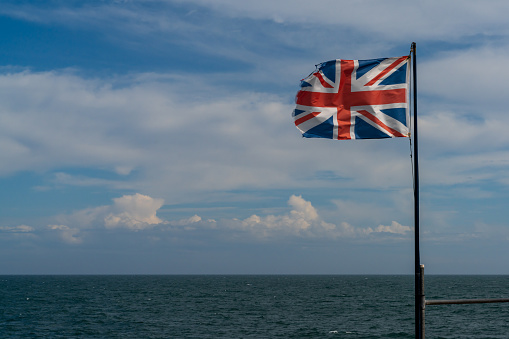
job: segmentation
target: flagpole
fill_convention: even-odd
[[[414,247],[415,251],[415,331],[417,339],[423,339],[424,325],[422,319],[424,305],[422,301],[423,299],[421,287],[421,275],[419,235],[420,234],[419,221],[419,178],[418,155],[418,138],[417,103],[416,55],[416,44],[414,41],[411,46],[412,67],[413,107],[413,118],[414,128],[413,132],[414,146],[414,215],[414,225],[415,243]]]

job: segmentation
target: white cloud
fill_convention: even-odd
[[[284,78],[283,84],[293,80],[289,75],[301,72],[302,58],[316,56],[317,62],[338,57],[364,58],[381,56],[373,53],[388,53],[397,45],[407,44],[409,50],[412,40],[422,41],[426,51],[428,42],[453,42],[468,43],[488,40],[500,42],[499,37],[507,35],[509,30],[505,14],[509,8],[506,0],[490,1],[490,6],[470,0],[412,2],[397,0],[383,2],[375,1],[338,2],[333,0],[309,1],[302,0],[258,1],[232,1],[186,0],[179,4],[175,2],[151,1],[148,7],[145,2],[129,2],[121,5],[105,3],[75,7],[62,5],[57,6],[5,5],[0,11],[5,15],[46,24],[69,26],[75,29],[97,30],[110,42],[132,49],[144,48],[151,51],[170,53],[182,47],[202,53],[245,62],[255,68],[249,75],[250,82],[261,79],[274,82]],[[238,79],[238,74],[222,74],[219,78]],[[292,53],[292,57],[278,59],[282,53]],[[358,19],[353,12],[363,12],[363,21]],[[246,25],[257,28],[246,30]],[[297,49],[303,53],[293,53]]]
[[[137,193],[134,195],[124,195],[123,197],[113,199],[115,204],[111,207],[111,211],[104,219],[106,228],[125,227],[134,230],[139,230],[152,227],[163,222],[163,221],[156,216],[157,211],[164,203],[164,199],[155,199],[148,196]]]
[[[405,235],[406,233],[412,231],[413,228],[406,226],[402,225],[395,221],[392,221],[391,225],[389,226],[380,225],[372,231],[378,233],[389,233]]]
[[[61,239],[65,242],[71,244],[78,244],[82,243],[83,239],[79,236],[80,232],[81,231],[77,228],[71,228],[65,225],[48,225],[48,229],[53,230],[58,232]]]
[[[89,168],[104,168],[121,175],[118,181],[72,175],[61,171],[55,176],[57,184],[78,185],[108,185],[115,188],[144,188],[156,195],[173,192],[175,200],[190,191],[225,189],[262,185],[268,187],[277,183],[288,183],[288,173],[278,169],[284,167],[282,162],[290,157],[285,151],[292,139],[283,140],[282,135],[293,132],[294,137],[299,138],[291,125],[291,105],[282,104],[278,97],[261,93],[233,93],[227,98],[214,95],[219,90],[198,83],[198,78],[140,76],[139,83],[134,78],[126,88],[105,80],[87,80],[65,72],[32,73],[25,72],[0,75],[0,108],[2,112],[2,123],[0,127],[0,174],[9,174],[24,170],[47,171],[58,168],[74,167]],[[134,170],[138,170],[137,183],[127,175]],[[196,92],[201,93],[201,100],[192,100]],[[276,168],[275,161],[281,165]]]
[[[194,2],[215,9],[219,12],[233,16],[248,17],[258,19],[268,19],[280,23],[291,23],[329,25],[337,25],[385,37],[390,34],[396,39],[442,39],[445,34],[451,37],[474,35],[481,33],[488,34],[505,34],[507,30],[505,13],[509,10],[509,4],[505,1],[491,1],[489,6],[474,0],[457,0],[444,2],[438,0],[415,3],[401,0],[396,0],[380,2],[375,0],[351,2],[340,2],[333,0],[322,0],[310,2],[305,0],[272,1],[268,0],[252,1],[221,0],[211,2],[207,0],[191,0]],[[357,16],[350,14],[354,12],[362,13],[363,20],[359,21]]]
[[[495,45],[475,45],[471,48],[438,53],[433,57],[418,64],[419,80],[420,84],[419,88],[422,93],[430,94],[446,100],[440,102],[453,102],[458,106],[466,109],[468,113],[483,117],[493,116],[494,112],[498,116],[505,116],[505,97],[499,90],[505,86],[504,80],[509,73],[506,66],[507,62],[506,56],[509,50],[509,42],[505,41]],[[460,114],[466,112],[456,112]],[[502,108],[502,112],[498,111]]]
[[[255,234],[265,237],[269,237],[281,233],[286,233],[301,236],[311,236],[321,231],[333,229],[334,226],[321,221],[316,210],[309,201],[304,200],[301,196],[292,195],[287,203],[293,208],[288,215],[271,215],[263,217],[254,215],[239,222],[241,228],[249,230]]]
[[[192,216],[191,217],[182,219],[175,221],[170,221],[167,223],[173,226],[188,226],[194,224],[196,224],[202,222],[202,218],[196,214]],[[206,222],[215,223],[215,220],[209,220]]]
[[[153,198],[149,196],[137,193],[132,195],[125,195],[121,197],[113,199],[113,205],[108,205],[95,207],[79,210],[67,215],[60,215],[55,218],[60,224],[68,225],[72,225],[72,229],[106,228],[108,229],[123,228],[135,231],[152,228],[157,225],[166,223],[157,216],[157,212],[164,203],[164,199]]]
[[[16,226],[0,226],[0,231],[6,232],[17,233],[29,233],[34,231],[34,228],[30,226],[24,225],[20,225]]]
[[[250,242],[282,240],[291,241],[298,239],[318,239],[336,241],[343,239],[365,242],[389,242],[407,240],[413,235],[413,227],[405,225],[393,220],[388,224],[377,224],[373,222],[374,218],[370,217],[356,219],[351,217],[359,213],[366,213],[366,209],[375,208],[375,214],[380,214],[381,218],[389,220],[390,216],[383,213],[383,209],[377,209],[375,205],[361,205],[356,209],[354,204],[347,204],[336,201],[342,212],[352,208],[351,214],[335,217],[335,222],[326,221],[312,204],[301,196],[293,195],[288,199],[289,212],[285,213],[264,215],[254,214],[244,219],[205,219],[195,214],[190,217],[177,220],[164,220],[155,215],[163,204],[163,200],[139,194],[121,196],[113,200],[113,204],[77,211],[69,215],[56,217],[58,224],[50,224],[45,229],[57,235],[63,242],[74,245],[84,243],[86,233],[88,242],[94,241],[94,237],[102,234],[108,228],[107,236],[115,237],[115,232],[124,229],[137,232],[130,233],[142,241],[146,240],[164,242],[199,240],[200,241],[237,241]],[[487,239],[507,235],[506,229],[503,224],[495,226],[478,221],[472,226],[466,226],[460,231],[456,231],[451,225],[451,215],[455,211],[426,211],[423,234],[427,241],[435,241],[444,242],[468,240],[473,236]],[[42,232],[26,225],[20,225],[15,227],[1,226],[0,231],[13,235],[20,234],[30,235],[35,232],[40,236]],[[45,237],[32,238],[41,242]],[[355,219],[355,222],[345,221],[347,219]]]
[[[371,237],[378,233],[405,235],[411,228],[393,221],[390,226],[380,225],[376,228],[368,227],[364,228],[356,227],[346,221],[336,224],[324,221],[311,203],[300,196],[291,195],[287,203],[292,209],[286,214],[260,216],[254,215],[241,220],[237,218],[217,220],[209,219],[205,220],[196,214],[188,218],[176,220],[163,220],[155,215],[164,203],[163,199],[156,199],[138,193],[113,199],[113,205],[103,206],[77,211],[70,215],[57,217],[59,221],[74,226],[54,225],[47,226],[53,230],[58,230],[62,239],[70,243],[78,243],[82,240],[79,236],[80,228],[96,228],[118,229],[123,228],[135,231],[140,231],[152,229],[151,237],[158,233],[167,235],[177,234],[181,236],[187,232],[189,237],[200,231],[213,231],[218,238],[226,234],[234,238],[241,236],[245,237],[266,238],[276,238],[292,236],[307,238],[362,238]]]
[[[98,224],[102,227],[141,230],[165,225],[191,228],[238,228],[269,236],[280,234],[341,237],[408,233],[408,226],[383,225],[393,218],[385,207],[375,203],[357,204],[344,198],[352,191],[365,188],[398,191],[412,184],[407,140],[389,140],[352,143],[323,140],[301,140],[291,121],[292,97],[286,90],[312,69],[316,56],[345,57],[376,56],[410,39],[418,39],[419,91],[425,98],[420,102],[421,176],[426,185],[482,184],[492,180],[509,185],[508,164],[509,135],[503,127],[509,125],[503,94],[507,48],[507,1],[494,1],[487,5],[472,1],[410,3],[406,1],[364,1],[348,4],[331,1],[218,1],[193,1],[219,11],[205,23],[193,19],[194,11],[180,16],[160,2],[161,11],[147,10],[143,5],[59,7],[4,7],[4,14],[45,23],[99,27],[116,44],[122,39],[115,32],[125,33],[124,42],[134,37],[152,37],[162,47],[161,41],[172,40],[169,49],[181,44],[190,49],[205,50],[246,62],[242,70],[193,74],[134,74],[103,79],[83,77],[71,71],[34,72],[3,68],[0,77],[0,176],[29,171],[52,174],[55,179],[40,188],[48,189],[65,186],[96,186],[146,193],[116,199],[113,204],[79,211],[62,217],[58,224],[82,227]],[[288,214],[257,215],[241,220],[229,220],[225,224],[195,216],[175,221],[163,221],[157,215],[163,200],[174,203],[215,199],[215,192],[280,189],[329,189],[337,193],[343,204],[335,217],[320,215],[310,202],[296,196],[290,197]],[[267,23],[274,40],[251,39],[260,32],[244,31],[236,17],[253,18],[248,24],[259,27]],[[285,43],[282,56],[267,55],[257,47],[279,47],[278,41]],[[437,54],[436,43],[456,41],[458,45],[444,44],[449,50]],[[362,23],[349,14],[353,8],[366,14]],[[349,44],[329,43],[334,38],[355,41]],[[324,172],[332,172],[338,181],[316,175]],[[275,92],[283,95],[269,94],[273,85],[281,86]],[[256,89],[252,84],[261,80],[268,81]],[[103,176],[86,169],[98,169],[108,174]],[[304,30],[317,39],[302,38]],[[68,168],[77,169],[79,174],[66,173]],[[290,58],[283,54],[301,50]],[[364,213],[362,222],[354,217]],[[331,35],[331,31],[348,33]],[[103,29],[118,24],[116,29]]]
[[[142,2],[127,2],[120,4],[103,3],[90,6],[85,5],[78,8],[59,6],[19,6],[5,5],[2,9],[3,14],[38,22],[85,26],[92,23],[96,26],[102,26],[110,21],[132,32],[142,33],[173,32],[181,35],[186,32],[199,30],[199,25],[192,25],[192,20],[178,20],[195,15],[199,8],[189,5],[193,3],[214,10],[224,17],[234,17],[251,18],[264,21],[271,20],[280,24],[294,23],[299,24],[312,24],[321,27],[327,25],[339,25],[367,32],[372,32],[403,35],[407,37],[424,38],[443,38],[440,34],[446,32],[452,35],[499,34],[506,33],[505,14],[509,8],[508,2],[501,0],[490,1],[489,6],[474,0],[453,0],[445,2],[438,0],[434,0],[418,3],[401,0],[389,0],[382,3],[375,0],[352,2],[340,2],[333,0],[319,0],[312,2],[304,0],[285,0],[273,1],[267,0],[247,1],[225,0],[176,0],[169,3],[165,1],[151,1],[148,7]],[[174,3],[181,2],[189,8],[187,15],[182,15],[182,6],[177,12]],[[351,12],[362,12],[364,20],[360,21]]]
[[[347,238],[365,237],[377,233],[388,233],[404,235],[412,229],[408,226],[404,226],[394,221],[390,226],[379,225],[376,229],[369,228],[361,228],[355,227],[346,222],[340,222],[338,225],[322,220],[317,211],[310,202],[299,196],[292,195],[287,203],[293,208],[288,215],[271,215],[263,217],[254,215],[237,223],[229,227],[239,227],[253,232],[253,234],[264,237],[271,237],[285,234],[306,237]]]
[[[288,98],[260,92],[233,90],[224,97],[224,88],[216,88],[201,76],[188,76],[140,74],[114,79],[85,79],[71,72],[58,71],[48,72],[16,71],[0,75],[0,174],[6,175],[23,171],[56,171],[54,185],[99,186],[145,192],[149,195],[163,197],[167,203],[195,200],[204,192],[246,189],[299,188],[303,187],[344,189],[369,187],[382,189],[407,187],[411,185],[411,173],[407,140],[389,140],[339,144],[331,141],[301,140],[289,117],[293,107]],[[469,121],[447,111],[432,111],[422,106],[427,111],[422,117],[420,137],[431,143],[426,152],[433,155],[431,160],[423,163],[440,163],[439,155],[446,153],[454,160],[454,153],[469,156],[475,151],[509,147],[509,138],[502,128],[507,122],[500,109],[495,118],[483,113],[484,121]],[[468,57],[454,54],[423,64],[422,90],[437,96],[452,86],[451,79],[460,79],[463,87],[469,76],[460,76],[457,67],[446,67],[457,63],[473,67],[475,60],[468,52]],[[428,176],[431,184],[454,183],[463,177],[457,173],[470,170],[489,169],[480,155],[469,160],[459,159]],[[91,176],[66,173],[65,168],[99,168],[118,175],[118,179],[107,179]],[[314,172],[331,171],[346,180],[333,182],[313,177]],[[497,56],[481,84],[489,86],[487,78],[495,76],[493,69],[503,68],[503,58]],[[475,87],[451,93],[451,100],[461,100],[463,96],[475,96]],[[426,74],[437,74],[426,70],[435,68],[450,76],[437,83]],[[497,52],[485,51],[483,55],[486,59]],[[480,181],[485,178],[469,174],[469,178]],[[480,101],[476,109],[487,106],[485,101]],[[487,175],[496,178],[496,170]],[[434,92],[436,85],[444,90]],[[506,177],[500,177],[501,182],[507,182]]]
[[[309,201],[304,200],[301,196],[292,195],[289,200],[288,203],[293,209],[291,213],[293,219],[300,219],[304,220],[311,221],[318,219],[318,214],[316,210]]]

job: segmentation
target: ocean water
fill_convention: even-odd
[[[414,276],[276,276],[237,275],[171,276],[0,276],[0,338],[410,338],[414,337]],[[426,306],[426,338],[509,338],[509,303],[497,304]],[[509,276],[426,276],[425,288],[427,299],[509,298]]]

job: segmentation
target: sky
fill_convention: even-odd
[[[417,43],[417,73],[419,136],[421,259],[427,274],[509,274],[509,117],[503,80],[509,73],[509,2],[504,0],[484,2],[464,0],[413,2],[406,1],[268,0],[13,1],[5,0],[0,7],[0,207],[0,274],[413,274],[413,204],[411,150],[409,138],[340,141],[302,138],[291,117],[300,83],[320,62],[335,59],[368,59],[409,55],[411,42]]]

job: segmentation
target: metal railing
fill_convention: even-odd
[[[420,275],[421,307],[420,332],[420,338],[425,339],[425,305],[436,305],[459,304],[469,304],[492,303],[500,303],[509,302],[509,298],[489,299],[463,299],[441,300],[426,300],[424,292],[424,265],[420,265]]]

